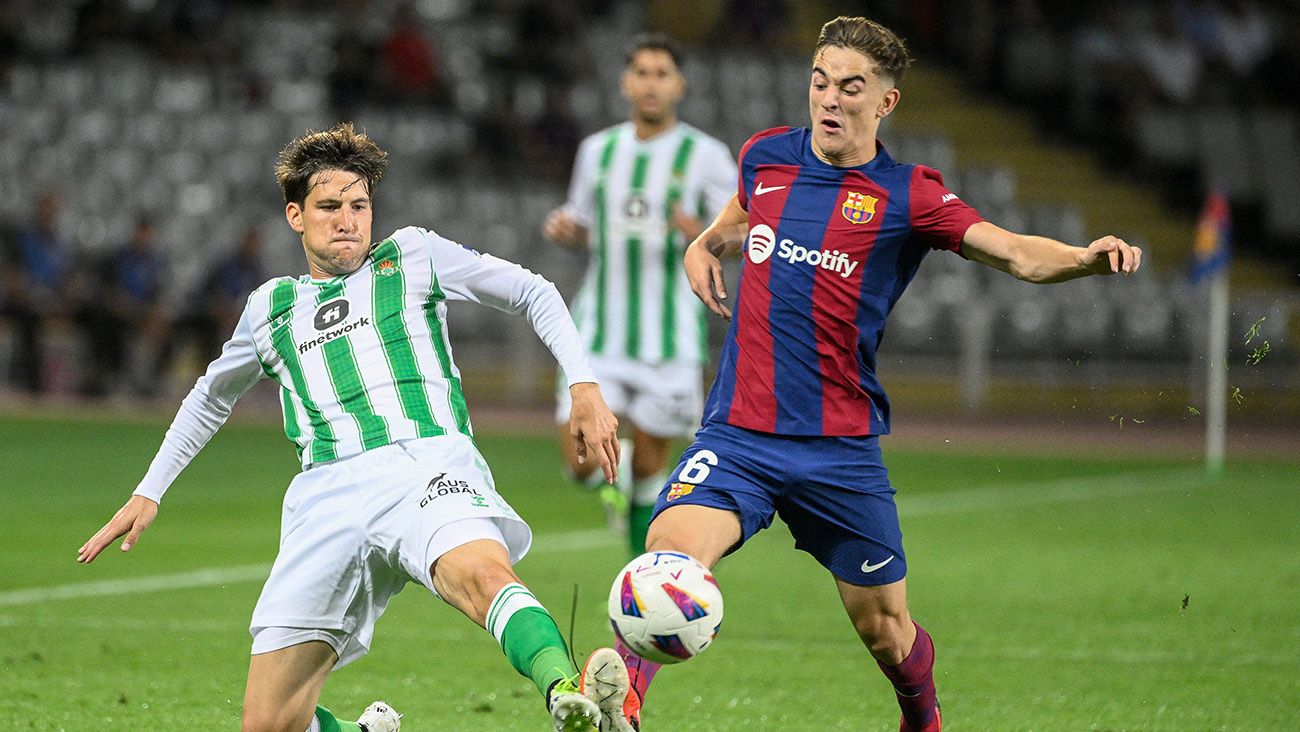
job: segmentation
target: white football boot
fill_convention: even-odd
[[[620,654],[612,648],[599,648],[592,652],[584,666],[581,684],[583,694],[597,704],[601,712],[600,732],[640,732],[640,699],[630,685],[628,670]]]
[[[554,683],[548,691],[547,698],[548,709],[551,713],[555,732],[597,732],[600,728],[602,713],[597,704],[582,694],[575,677],[561,679]]]

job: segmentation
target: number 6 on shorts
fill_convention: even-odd
[[[702,449],[690,458],[679,473],[678,480],[685,483],[699,484],[706,480],[710,472],[710,466],[715,466],[720,462],[718,457],[712,450]]]

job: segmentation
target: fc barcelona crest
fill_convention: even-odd
[[[870,222],[875,216],[875,209],[878,198],[853,191],[849,191],[841,205],[841,212],[845,219],[854,224],[864,224]]]

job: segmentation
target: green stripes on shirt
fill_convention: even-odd
[[[278,283],[272,291],[269,319],[271,323],[271,340],[275,350],[284,364],[285,370],[304,406],[313,430],[311,462],[324,462],[337,458],[337,440],[329,424],[310,395],[293,340],[291,311],[296,298],[295,281],[285,280]],[[291,410],[285,409],[286,436],[295,441],[299,435],[295,417],[292,431],[288,428]]]
[[[639,323],[640,319],[641,273],[642,240],[640,236],[631,236],[626,240],[627,258],[627,324],[625,336],[625,351],[627,356],[634,359],[639,357],[640,345]],[[635,198],[644,191],[646,174],[649,166],[649,154],[641,151],[634,160],[629,196]]]
[[[453,372],[451,359],[446,343],[443,324],[437,312],[436,304],[445,300],[445,295],[438,284],[436,272],[431,272],[430,281],[430,292],[424,310],[426,321],[443,376],[448,385],[448,395],[449,405],[456,423],[457,430],[467,436],[472,437],[472,433],[467,406],[463,393],[461,381]]]
[[[404,316],[405,276],[402,268],[401,252],[392,238],[378,244],[372,256],[373,306],[376,330],[380,339],[388,366],[393,377],[403,414],[414,423],[420,437],[442,436],[447,431],[436,421],[425,387],[424,378],[414,351]]]
[[[617,144],[619,130],[615,129],[608,134],[600,155],[597,179],[594,189],[594,228],[596,235],[597,276],[596,291],[595,316],[596,324],[590,348],[593,354],[602,354],[604,347],[607,301],[607,235],[606,231],[608,217],[606,195],[606,180]]]
[[[674,156],[665,210],[667,228],[663,264],[664,274],[662,332],[662,360],[669,361],[675,359],[677,350],[676,289],[678,268],[683,267],[678,242],[682,235],[674,226],[674,213],[682,197],[682,186],[685,173],[695,141],[694,135],[686,135],[680,143]]]
[[[386,421],[375,412],[367,389],[359,371],[349,337],[343,336],[326,342],[321,347],[330,381],[341,406],[356,422],[360,431],[363,445],[366,450],[385,445],[391,442]],[[316,298],[317,305],[322,305],[344,295],[343,279],[336,279],[321,287]]]

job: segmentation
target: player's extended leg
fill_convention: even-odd
[[[328,674],[338,660],[337,654],[328,643],[321,641],[308,641],[269,652],[256,654],[251,658],[243,709],[242,732],[359,732],[360,728],[356,722],[338,720],[325,708],[317,706],[317,701]],[[377,727],[370,732],[389,732],[396,729],[396,713],[386,710],[393,724],[383,728]]]
[[[632,487],[629,501],[628,534],[630,557],[638,556],[646,550],[647,533],[656,500],[667,479],[666,464],[672,439],[651,435],[633,424],[632,431]]]
[[[578,689],[578,675],[559,630],[550,614],[522,583],[511,567],[505,544],[491,539],[479,539],[461,545],[442,554],[430,567],[434,585],[440,597],[494,635],[512,666],[522,675],[533,681],[546,700],[558,730],[596,730],[601,714],[595,703],[583,696]]]
[[[928,633],[911,619],[906,602],[906,579],[888,584],[876,586],[856,586],[837,580],[840,596],[859,636],[895,688],[897,700],[902,711],[901,732],[938,732],[941,728],[937,695],[933,676],[934,646]]]
[[[742,540],[742,528],[737,514],[731,511],[698,505],[676,505],[663,510],[649,526],[646,542],[646,551],[672,551],[686,553],[711,567],[726,553]],[[624,701],[622,715],[609,720],[614,732],[633,732],[640,729],[640,710],[649,686],[661,665],[638,657],[616,639],[616,649],[626,664],[629,681],[629,690]]]

